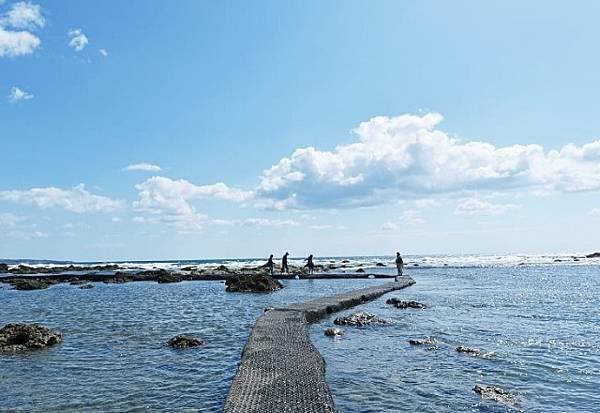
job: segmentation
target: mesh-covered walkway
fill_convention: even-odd
[[[331,313],[351,307],[376,298],[386,293],[408,287],[414,283],[414,279],[404,276],[397,281],[292,305],[287,308],[268,311],[258,319],[243,351],[242,358],[225,404],[224,412],[229,413],[274,412],[297,412],[306,413],[335,412],[333,399],[325,379],[325,361],[311,342],[308,331],[308,323],[316,321]]]

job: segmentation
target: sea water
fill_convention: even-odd
[[[521,257],[501,260],[493,257],[463,259],[434,257],[408,258],[408,272],[418,284],[311,325],[311,338],[327,362],[327,378],[339,412],[429,411],[436,412],[474,411],[591,412],[600,411],[600,398],[597,390],[600,378],[600,265],[594,260],[572,262],[549,256]],[[91,411],[114,412],[169,411],[221,411],[250,329],[265,307],[280,306],[384,282],[385,280],[288,280],[283,290],[269,294],[227,294],[223,283],[215,281],[162,284],[139,282],[117,285],[97,283],[90,291],[64,284],[37,291],[15,291],[0,283],[0,326],[13,322],[37,322],[62,331],[64,342],[49,349],[17,354],[0,354],[0,411]],[[323,335],[323,329],[331,325],[334,317],[355,311],[367,311],[389,320],[390,325],[361,328],[346,327],[342,339],[333,340]],[[368,268],[373,271],[392,273],[390,257],[355,257],[322,260]],[[472,390],[476,383],[500,387],[516,396],[517,403],[509,405],[483,399]],[[172,336],[185,333],[204,339],[205,345],[197,349],[173,350],[165,344]],[[423,310],[398,310],[384,303],[390,296],[421,301],[429,307]],[[143,263],[148,266],[210,265],[209,261]],[[433,337],[438,343],[432,346],[411,346],[407,339]],[[484,355],[477,357],[455,352],[458,345],[480,349]],[[252,261],[223,261],[243,265]],[[389,267],[375,267],[375,262],[383,262]]]

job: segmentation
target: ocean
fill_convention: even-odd
[[[600,376],[600,260],[549,255],[515,256],[406,256],[408,274],[416,280],[416,285],[331,317],[310,327],[312,339],[327,362],[327,378],[339,412],[453,412],[460,411],[483,412],[525,411],[530,412],[600,412],[600,397],[597,392]],[[18,354],[0,354],[0,411],[55,412],[101,411],[106,412],[177,411],[220,412],[250,329],[265,307],[274,307],[380,283],[385,280],[365,279],[360,280],[284,280],[286,288],[271,294],[231,294],[220,281],[203,281],[162,284],[139,282],[116,285],[97,283],[91,291],[64,284],[37,291],[15,291],[0,283],[0,325],[17,322],[38,322],[64,333],[64,342],[50,349]],[[331,326],[334,317],[357,311],[367,311],[390,321],[389,325],[360,328],[344,327],[345,335],[338,340],[323,336],[324,328]],[[355,271],[360,266],[374,272],[393,274],[392,257],[325,257],[316,262],[346,265],[345,271]],[[121,266],[175,268],[192,265],[241,265],[265,262],[252,259],[122,263]],[[205,340],[205,345],[197,349],[173,350],[165,344],[172,335],[190,333]],[[509,404],[485,399],[473,391],[475,385],[498,386],[513,396]],[[397,309],[384,302],[392,296],[426,303],[427,309]],[[412,346],[407,340],[432,337],[434,345]],[[459,345],[479,349],[477,356],[455,351]]]

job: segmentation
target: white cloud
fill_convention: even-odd
[[[31,32],[45,27],[45,20],[41,13],[39,6],[28,2],[19,2],[13,4],[9,10],[0,16],[0,57],[13,57],[25,55],[33,53],[40,46],[40,38]]]
[[[107,57],[108,55],[108,53],[106,49],[99,49],[98,51],[102,56]]]
[[[37,238],[48,238],[50,234],[49,233],[35,230],[31,231],[21,230],[14,230],[7,233],[9,237],[25,241],[28,241]]]
[[[11,213],[0,213],[0,226],[9,227],[13,227],[22,222],[26,220],[26,218],[21,216],[16,215]]]
[[[588,215],[596,217],[600,217],[600,208],[595,208],[588,211]]]
[[[145,162],[141,162],[143,163],[132,164],[127,166],[128,167],[123,168],[124,171],[135,171],[156,172],[161,171],[161,167],[157,165]]]
[[[35,96],[17,87],[12,87],[9,95],[8,96],[9,101],[12,103],[16,103],[18,102],[32,99]]]
[[[86,47],[89,42],[87,36],[83,33],[81,29],[73,29],[68,32],[69,40],[70,38],[68,45],[78,52],[82,51]]]
[[[491,144],[483,142],[462,142],[435,128],[442,120],[442,116],[434,112],[422,116],[406,115],[395,117],[376,117],[362,123],[354,131],[359,141],[338,147],[331,151],[321,151],[311,147],[296,149],[290,157],[284,158],[263,173],[257,195],[264,205],[276,205],[280,208],[344,208],[396,201],[402,199],[421,199],[426,196],[473,191],[489,191],[525,188],[569,192],[600,189],[600,140],[581,146],[569,144],[558,150],[545,151],[541,145],[515,145],[497,148]]]
[[[123,207],[123,202],[103,196],[93,194],[87,191],[84,185],[82,184],[70,189],[62,189],[54,187],[38,188],[34,188],[26,190],[6,190],[0,191],[0,200],[29,205],[34,205],[43,209],[53,207],[60,207],[76,213],[93,212],[108,212],[116,210]]]
[[[250,218],[243,221],[243,225],[247,226],[268,227],[278,228],[287,227],[292,227],[299,226],[299,222],[292,220],[270,219],[258,218]]]
[[[388,221],[381,225],[380,229],[386,231],[399,229],[405,227],[415,226],[423,224],[426,222],[419,210],[410,209],[403,211],[400,217],[396,220]]]
[[[501,215],[511,210],[519,208],[519,205],[513,204],[505,204],[493,203],[474,198],[470,198],[462,201],[458,204],[455,210],[455,214],[460,215]]]
[[[119,217],[112,217],[111,220],[113,223],[117,223],[122,222],[122,219]]]
[[[0,18],[0,25],[6,27],[11,27],[15,29],[24,29],[33,31],[34,30],[43,28],[45,25],[45,19],[41,13],[40,6],[29,2],[17,2],[12,5],[9,11]]]

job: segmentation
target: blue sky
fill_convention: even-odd
[[[468,2],[324,1],[291,2],[105,1],[0,1],[0,256],[8,258],[99,259],[162,259],[261,256],[288,250],[294,255],[327,255],[411,253],[541,253],[597,250],[600,227],[600,81],[600,55],[595,52],[600,31],[596,21],[600,8],[597,2]]]

